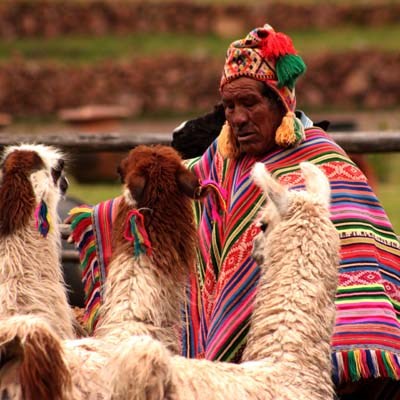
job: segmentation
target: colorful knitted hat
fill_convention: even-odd
[[[284,147],[293,146],[304,139],[304,128],[300,120],[296,118],[294,113],[296,105],[295,91],[294,87],[297,78],[306,71],[306,67],[302,59],[297,53],[290,38],[286,35],[275,30],[267,24],[251,31],[246,38],[235,41],[229,46],[220,85],[220,90],[227,83],[240,77],[249,77],[264,82],[278,94],[286,108],[287,112],[277,130],[275,140],[278,145]]]

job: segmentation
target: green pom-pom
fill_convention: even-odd
[[[288,54],[279,58],[276,63],[276,72],[278,79],[278,86],[281,87],[285,86],[289,88],[289,89],[293,89],[297,78],[304,73],[306,69],[306,65],[302,59],[299,55]]]
[[[294,132],[296,139],[296,143],[299,143],[303,141],[305,137],[304,127],[302,123],[298,118],[294,118]]]

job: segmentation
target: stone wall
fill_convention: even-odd
[[[7,38],[40,36],[51,37],[68,34],[81,34],[100,35],[108,33],[159,32],[192,32],[200,34],[213,33],[220,35],[230,35],[248,31],[249,27],[259,26],[267,21],[281,31],[293,29],[308,29],[312,27],[332,28],[345,24],[372,26],[399,23],[400,3],[388,0],[367,4],[343,4],[337,5],[326,2],[308,5],[286,4],[279,2],[253,2],[249,5],[229,5],[197,4],[187,1],[165,1],[103,0],[70,1],[35,0],[1,0],[0,5],[0,37]]]
[[[61,109],[95,103],[124,105],[130,109],[133,115],[159,113],[166,110],[179,113],[185,113],[196,110],[206,110],[219,99],[218,86],[222,66],[221,61],[173,55],[168,55],[157,58],[142,58],[131,62],[121,63],[105,62],[97,65],[75,67],[58,65],[49,63],[32,63],[21,60],[0,65],[0,110],[16,115],[45,114],[55,113]],[[308,70],[305,76],[300,78],[296,87],[299,106],[316,108],[325,107],[348,108],[384,108],[397,107],[400,103],[400,54],[365,51],[343,55],[323,54],[305,58]]]

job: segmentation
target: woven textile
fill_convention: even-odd
[[[95,328],[98,321],[98,312],[103,300],[103,291],[108,267],[112,253],[112,243],[111,238],[112,226],[121,197],[99,203],[95,206],[82,206],[74,208],[70,211],[70,218],[72,232],[71,237],[79,252],[81,270],[85,296],[85,308],[83,320],[89,333],[92,333]]]
[[[303,180],[298,166],[299,162],[307,160],[320,165],[330,180],[332,192],[331,217],[341,235],[341,259],[339,285],[336,298],[337,312],[336,326],[332,339],[332,357],[335,383],[364,378],[381,376],[400,380],[400,246],[385,213],[360,170],[350,161],[345,153],[328,135],[318,128],[308,128],[306,132],[306,139],[298,148],[278,150],[261,159],[274,176],[293,189],[303,188]],[[228,192],[227,211],[218,224],[213,222],[209,204],[199,205],[196,211],[201,237],[198,255],[198,270],[196,276],[191,277],[183,313],[183,352],[185,356],[212,360],[239,361],[246,340],[255,292],[260,272],[259,268],[251,258],[252,240],[258,231],[253,222],[264,200],[260,191],[250,181],[249,174],[255,161],[254,157],[246,155],[238,159],[223,159],[217,151],[215,142],[200,159],[190,161],[190,166],[201,179],[213,179]]]

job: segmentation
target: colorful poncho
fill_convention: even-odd
[[[332,360],[334,368],[334,379],[336,383],[372,377],[387,377],[400,380],[400,246],[385,213],[360,170],[349,159],[345,153],[328,135],[318,128],[313,127],[306,130],[306,141],[297,148],[278,150],[259,160],[246,155],[237,160],[223,160],[214,143],[200,159],[189,161],[190,165],[201,180],[211,179],[217,182],[229,193],[226,213],[219,222],[213,222],[209,206],[200,204],[196,210],[200,235],[199,258],[197,275],[191,277],[187,298],[183,313],[184,323],[182,338],[183,354],[188,357],[203,358],[210,360],[239,361],[245,344],[260,270],[251,257],[252,240],[258,232],[254,220],[265,199],[248,177],[255,161],[262,161],[271,173],[283,183],[294,189],[304,187],[298,164],[302,161],[310,161],[321,166],[330,180],[332,193],[331,216],[341,237],[341,261],[339,283],[336,300],[337,310],[337,319],[332,341]]]
[[[112,226],[117,213],[118,205],[122,197],[118,197],[98,204],[95,207],[84,205],[74,208],[69,212],[70,216],[68,219],[71,224],[72,233],[71,238],[79,251],[81,271],[85,297],[85,308],[83,320],[88,333],[92,333],[95,328],[98,321],[98,313],[104,298],[104,286],[112,253]]]

